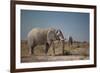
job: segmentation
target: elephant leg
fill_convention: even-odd
[[[45,52],[47,55],[48,50],[50,46],[47,42],[46,44]]]
[[[34,54],[34,46],[31,46],[31,54]]]
[[[63,40],[62,43],[63,54],[64,56],[64,54],[65,42]]]
[[[55,56],[55,49],[54,42],[52,42],[53,52]]]

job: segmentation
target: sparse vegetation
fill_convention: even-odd
[[[61,47],[61,43],[56,42],[58,41],[53,42],[55,43],[55,56],[53,52],[52,45],[48,51],[48,53],[46,57],[45,50],[45,45],[39,45],[35,47],[34,51],[34,55],[29,56],[31,55],[29,55],[29,50],[27,45],[27,41],[26,40],[22,40],[21,43],[21,62],[34,62],[49,61],[54,61],[58,60],[56,61],[65,60],[82,60],[89,59],[89,43],[85,42],[72,42],[74,43],[70,46],[69,47],[68,42],[65,42],[64,53],[63,55],[62,52],[63,52]]]

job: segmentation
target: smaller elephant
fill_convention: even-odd
[[[30,54],[34,54],[34,47],[38,45],[45,45],[45,53],[47,54],[48,50],[52,44],[53,46],[53,51],[55,55],[54,41],[56,40],[60,40],[59,41],[61,40],[63,45],[62,44],[63,48],[63,54],[64,52],[64,37],[61,31],[62,30],[51,28],[46,28],[48,29],[44,28],[46,29],[38,28],[33,28],[28,34],[27,38],[29,49]]]
[[[73,38],[70,36],[68,42],[70,47],[71,46],[73,45]]]

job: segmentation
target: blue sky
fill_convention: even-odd
[[[21,39],[26,39],[27,37],[28,32],[33,28],[48,28],[50,27],[54,28],[61,29],[66,39],[68,39],[68,36],[72,36],[74,40],[83,41],[89,41],[89,13],[85,13],[73,12],[64,12],[48,11],[44,11],[28,10],[21,10]]]

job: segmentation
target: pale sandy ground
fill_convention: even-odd
[[[21,49],[21,62],[37,62],[52,61],[67,61],[71,60],[69,61],[76,60],[85,60],[89,59],[89,47],[88,43],[82,43],[76,44],[74,43],[70,48],[67,44],[66,42],[64,50],[64,56],[62,53],[62,49],[61,44],[55,44],[55,55],[53,52],[52,46],[51,49],[50,47],[46,56],[45,51],[44,47],[46,47],[44,45],[38,46],[34,48],[34,54],[33,55],[29,55],[29,52],[28,47],[26,42],[22,42]]]
[[[38,62],[51,61],[66,61],[79,60],[85,60],[89,59],[89,57],[81,56],[75,55],[77,56],[71,55],[67,56],[38,56],[24,57],[22,58],[22,62]]]

